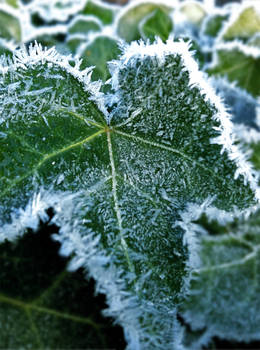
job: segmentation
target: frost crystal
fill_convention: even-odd
[[[181,220],[181,214],[190,202],[198,206],[210,198],[213,205],[221,210],[242,210],[254,202],[256,181],[250,171],[250,166],[240,153],[230,136],[231,123],[220,99],[204,80],[189,52],[189,45],[169,40],[166,45],[159,41],[152,45],[134,43],[126,48],[119,61],[114,61],[111,66],[113,92],[105,98],[99,91],[100,83],[92,84],[89,78],[90,69],[79,71],[80,61],[72,67],[69,57],[65,58],[56,53],[54,49],[44,50],[38,45],[17,52],[13,63],[1,66],[2,75],[0,79],[1,108],[0,145],[1,152],[0,175],[1,204],[0,219],[3,227],[14,227],[18,231],[24,229],[23,218],[28,219],[28,213],[32,214],[31,226],[36,227],[37,217],[42,218],[48,205],[53,207],[55,214],[53,220],[60,228],[60,233],[54,237],[61,243],[61,254],[73,256],[70,267],[73,271],[82,265],[97,282],[97,289],[106,293],[109,307],[107,313],[113,316],[124,328],[130,349],[172,349],[175,343],[173,327],[176,308],[181,299],[183,279],[186,275],[187,248],[183,243],[185,229],[178,224]],[[28,205],[35,194],[39,194],[44,187],[42,199]],[[104,101],[110,102],[110,113],[106,110]]]

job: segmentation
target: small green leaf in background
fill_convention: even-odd
[[[198,266],[195,266],[191,276],[189,297],[182,306],[182,314],[185,320],[195,332],[200,331],[205,339],[209,339],[216,336],[222,339],[226,339],[243,342],[247,342],[260,339],[260,296],[260,212],[259,210],[247,220],[243,218],[234,220],[221,229],[220,225],[216,232],[216,225],[208,223],[206,229],[210,231],[213,226],[214,235],[202,235],[198,242]]]
[[[29,232],[21,239],[15,243],[5,243],[0,246],[0,325],[0,349],[7,349],[85,349],[94,348],[102,349],[115,348],[124,350],[125,346],[122,331],[119,327],[112,326],[112,320],[101,316],[101,310],[106,307],[102,296],[94,297],[93,283],[86,280],[86,276],[82,270],[72,273],[66,270],[67,260],[58,256],[59,244],[51,239],[51,233],[57,232],[58,227],[45,225],[36,233]]]
[[[0,0],[0,4],[3,3],[3,4],[7,4],[12,7],[15,8],[19,8],[18,0]]]
[[[241,9],[238,17],[232,22],[228,26],[225,31],[222,35],[223,39],[228,40],[232,40],[240,38],[243,39],[248,39],[255,34],[260,31],[260,16],[259,9],[257,9],[257,4],[253,5],[252,1],[250,5],[245,7]],[[255,2],[258,3],[258,1]]]
[[[79,15],[74,18],[71,22],[68,27],[68,33],[71,34],[86,34],[91,31],[100,31],[102,26],[101,22],[97,19],[89,16],[85,16]]]
[[[71,22],[68,27],[68,34],[67,38],[66,43],[70,50],[74,53],[76,53],[80,46],[82,44],[86,43],[88,39],[88,34],[95,32],[101,31],[102,27],[102,22],[97,19],[97,18],[91,16],[85,15],[77,15]],[[106,46],[104,46],[104,50],[107,50]]]
[[[186,17],[187,21],[195,25],[199,26],[202,22],[206,15],[207,14],[206,11],[201,3],[192,1],[187,1],[183,4],[181,4],[180,8],[180,12]]]
[[[155,10],[151,13],[144,17],[140,23],[139,24],[139,30],[143,39],[148,39],[152,40],[157,36],[159,36],[165,42],[168,38],[173,29],[173,22],[169,15],[167,14],[159,8]]]
[[[203,25],[203,34],[204,34],[211,37],[216,38],[216,37],[222,28],[224,23],[228,18],[228,14],[224,15],[225,14],[216,14],[212,15],[206,16]]]
[[[139,39],[141,38],[140,27],[139,27],[141,22],[150,15],[153,16],[154,13],[157,17],[154,20],[159,18],[161,24],[161,19],[162,15],[161,12],[165,14],[164,17],[167,17],[167,23],[169,18],[168,16],[172,10],[171,8],[160,3],[156,4],[152,2],[146,1],[139,4],[136,2],[130,5],[125,10],[120,16],[118,20],[117,32],[119,36],[128,42]],[[160,11],[157,16],[155,11]],[[169,23],[166,27],[169,28]]]
[[[112,23],[117,12],[117,8],[106,3],[102,3],[101,1],[89,0],[88,0],[85,7],[84,8],[81,12],[82,14],[87,15],[92,15],[98,18],[104,24],[110,24]]]
[[[20,42],[21,40],[21,27],[19,18],[11,14],[6,12],[0,8],[0,37],[4,38],[8,40],[15,40],[16,42]]]
[[[92,76],[93,80],[101,79],[105,82],[111,76],[108,69],[107,62],[117,58],[121,52],[119,48],[119,44],[117,40],[113,38],[103,35],[98,35],[92,40],[88,43],[86,45],[80,56],[83,60],[81,67],[84,68],[88,67],[93,66],[95,67],[93,71]]]
[[[239,43],[235,42],[234,43],[220,44],[217,48],[215,59],[207,71],[209,74],[219,76],[225,76],[229,79],[227,80],[236,82],[239,87],[246,90],[250,93],[255,97],[260,96],[260,49]]]

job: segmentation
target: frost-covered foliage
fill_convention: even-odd
[[[109,5],[99,0],[57,1],[34,0],[27,3],[9,0],[0,2],[0,51],[5,54],[0,59],[0,248],[19,244],[28,234],[28,230],[37,231],[42,222],[54,224],[57,229],[52,237],[60,246],[60,255],[69,259],[68,271],[82,270],[96,281],[96,291],[105,294],[107,302],[105,313],[123,328],[128,350],[154,349],[185,350],[200,349],[205,345],[214,348],[214,336],[225,340],[247,342],[260,340],[259,299],[259,281],[257,267],[259,244],[258,206],[259,198],[260,82],[259,12],[253,1],[217,8],[212,2],[153,0],[132,1],[128,6]],[[23,294],[20,298],[0,287],[0,348],[46,348],[64,348],[64,340],[53,333],[49,340],[38,328],[40,323],[33,311],[55,316],[54,329],[58,318],[92,324],[86,319],[73,314],[73,309],[60,311],[47,302],[63,278],[57,277],[51,286],[43,286],[39,297]],[[95,346],[84,333],[81,343],[75,341],[75,348]],[[15,324],[16,340],[10,339],[9,324]],[[24,332],[20,325],[29,323],[30,332]],[[23,309],[22,317],[16,320],[17,309]],[[37,334],[37,342],[29,341],[32,333]]]

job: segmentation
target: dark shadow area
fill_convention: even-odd
[[[66,268],[68,260],[58,254],[60,245],[51,238],[52,233],[58,233],[59,227],[48,223],[41,224],[37,233],[30,230],[15,243],[6,242],[0,246],[0,323],[6,325],[0,329],[0,349],[29,348],[32,344],[32,348],[71,349],[111,349],[120,350],[126,347],[122,328],[113,324],[113,319],[102,316],[102,311],[107,307],[104,294],[95,295],[95,283],[93,279],[86,280],[86,273],[81,269],[76,272],[68,272]],[[50,209],[48,213],[51,219],[53,214]]]

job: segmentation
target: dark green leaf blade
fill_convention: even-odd
[[[260,50],[256,47],[252,47],[243,44],[239,42],[233,42],[231,43],[221,44],[217,46],[217,50],[213,62],[207,71],[210,75],[211,74],[218,76],[227,76],[229,81],[233,82],[233,81],[237,82],[238,86],[246,90],[250,93],[255,97],[260,96],[260,86],[259,81],[260,73]]]
[[[6,243],[0,246],[1,277],[0,288],[0,319],[1,323],[0,334],[0,349],[78,349],[97,348],[101,349],[110,348],[121,345],[123,350],[124,343],[122,331],[117,327],[112,327],[111,319],[106,319],[101,316],[101,311],[105,304],[102,296],[93,298],[94,292],[93,283],[86,280],[83,270],[73,273],[66,271],[67,259],[58,256],[59,245],[51,239],[51,233],[57,232],[58,227],[44,225],[38,233],[29,232],[24,237],[14,244]]]
[[[155,10],[150,14],[143,18],[139,25],[139,29],[143,39],[147,39],[154,40],[158,35],[165,42],[168,38],[173,29],[173,22],[171,18],[163,11],[159,8]]]
[[[52,206],[55,212],[54,222],[62,229],[55,238],[62,243],[61,254],[74,256],[71,268],[85,267],[98,282],[98,290],[106,291],[109,307],[108,313],[116,318],[125,329],[130,349],[136,349],[139,345],[146,349],[171,349],[174,340],[171,315],[180,299],[187,254],[183,241],[183,230],[176,225],[180,217],[179,212],[191,201],[201,204],[209,197],[213,197],[215,205],[222,209],[231,210],[235,207],[243,209],[254,202],[255,181],[243,157],[232,143],[227,115],[219,100],[211,89],[204,81],[189,53],[187,44],[169,41],[166,45],[159,41],[153,45],[133,44],[126,48],[121,60],[113,63],[112,81],[115,93],[106,97],[112,110],[108,117],[96,85],[84,80],[85,75],[79,72],[52,50],[42,51],[38,47],[31,49],[30,54],[21,53],[13,66],[1,68],[4,73],[1,78],[3,98],[1,120],[1,194],[2,198],[1,217],[3,223],[0,233],[0,239],[14,239],[27,224],[34,229],[46,209]]]
[[[159,10],[163,12],[166,17],[170,13],[172,9],[169,5],[169,3],[166,5],[164,1],[163,1],[157,3],[146,0],[141,2],[136,1],[126,7],[123,11],[119,12],[117,20],[117,32],[119,36],[128,42],[139,39],[141,38],[140,27],[141,21],[147,16],[152,15],[154,11]]]

